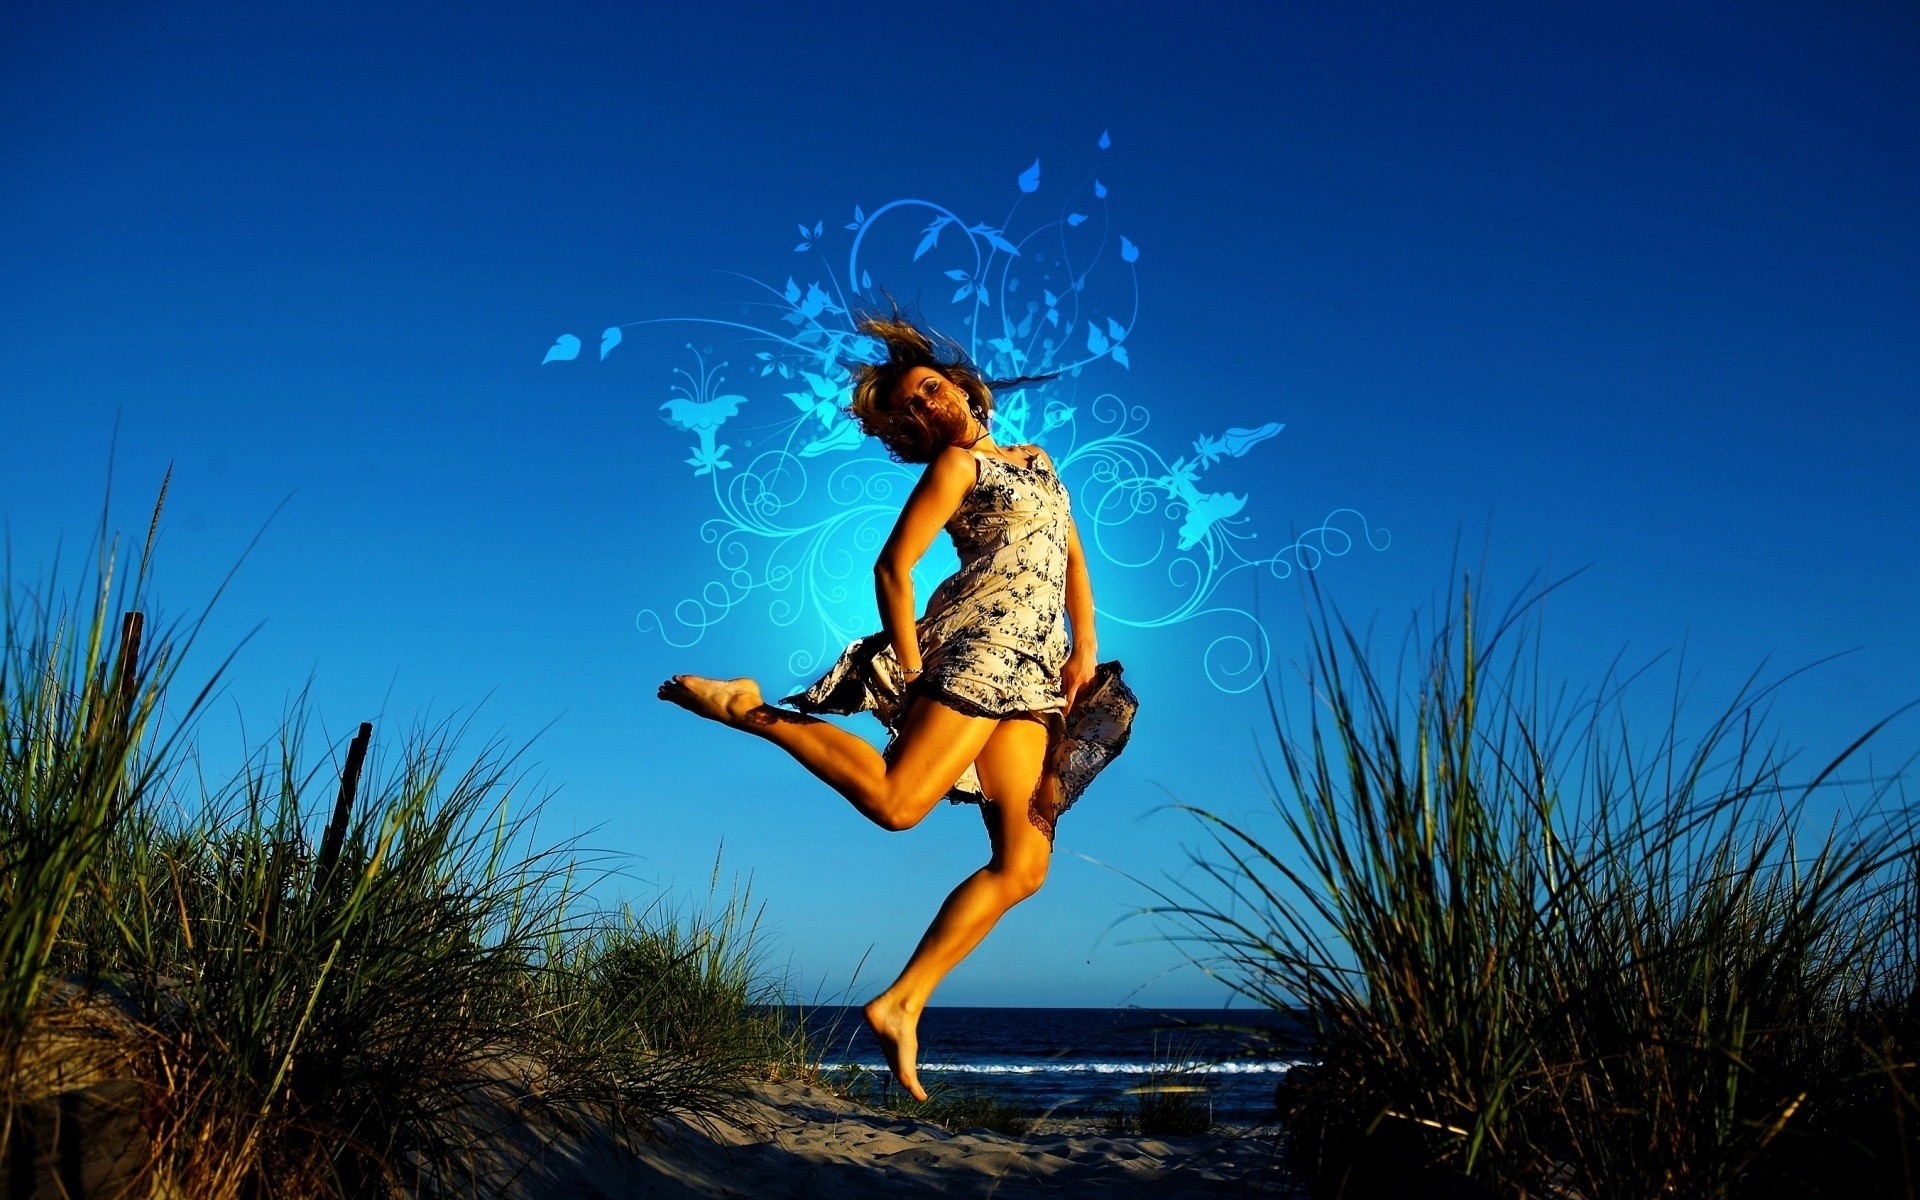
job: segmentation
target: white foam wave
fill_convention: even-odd
[[[1062,1074],[1091,1074],[1140,1075],[1173,1071],[1225,1075],[1250,1075],[1283,1073],[1306,1060],[1177,1064],[1109,1061],[1022,1063],[921,1063],[920,1070],[964,1074],[1053,1075]],[[888,1069],[882,1061],[840,1063],[835,1069],[857,1068],[883,1072]]]

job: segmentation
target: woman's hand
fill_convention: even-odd
[[[1061,681],[1061,690],[1066,702],[1066,711],[1071,712],[1076,702],[1078,693],[1094,676],[1096,664],[1096,656],[1092,651],[1082,652],[1076,649],[1069,657],[1062,670]]]

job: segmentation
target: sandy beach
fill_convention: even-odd
[[[1176,1138],[1109,1136],[1084,1123],[1043,1122],[1027,1137],[1009,1137],[982,1130],[951,1132],[937,1126],[866,1108],[809,1083],[783,1082],[755,1085],[739,1119],[704,1126],[662,1122],[660,1139],[629,1154],[597,1141],[553,1143],[535,1161],[514,1190],[518,1197],[658,1197],[676,1200],[819,1197],[823,1200],[918,1196],[1019,1198],[1067,1195],[1083,1199],[1283,1196],[1268,1135],[1234,1132]]]

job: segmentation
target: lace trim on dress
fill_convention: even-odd
[[[1117,659],[1097,664],[1093,678],[1082,688],[1071,711],[1065,714],[1054,711],[1026,715],[1043,718],[1049,732],[1042,772],[1027,803],[1027,818],[1053,845],[1058,819],[1079,800],[1094,776],[1123,751],[1129,741],[1139,702],[1122,677],[1123,666]],[[980,801],[983,808],[998,801],[983,795]]]
[[[968,716],[996,719],[1040,719],[1034,711],[997,711],[947,689],[930,677],[919,675],[910,680],[902,691],[907,700],[925,695]]]

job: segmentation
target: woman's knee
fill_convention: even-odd
[[[885,829],[896,832],[913,828],[931,812],[947,790],[925,780],[911,780],[889,777],[884,786],[877,806],[878,812],[874,819]]]
[[[1038,892],[1044,884],[1048,869],[1048,856],[1043,853],[1031,853],[1010,856],[997,867],[1006,889],[1018,900],[1030,897]]]

